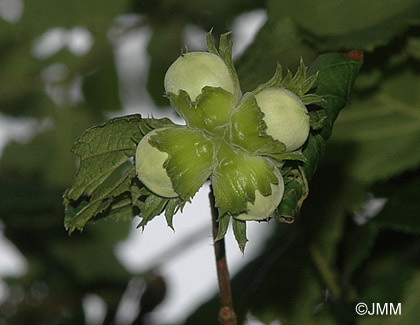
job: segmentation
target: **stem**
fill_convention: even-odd
[[[237,321],[235,312],[233,308],[229,273],[227,264],[225,248],[225,240],[223,238],[217,241],[214,241],[214,247],[216,262],[218,280],[220,300],[219,320],[221,324],[228,325],[236,325]],[[212,216],[212,225],[213,239],[216,240],[218,233],[218,212],[215,206],[215,199],[212,186],[210,188],[210,192],[209,196]]]
[[[333,299],[339,299],[341,295],[341,291],[339,286],[336,280],[336,275],[335,273],[317,247],[313,243],[309,248],[311,258],[326,285],[330,289]]]

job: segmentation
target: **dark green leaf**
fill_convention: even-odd
[[[390,177],[395,176],[408,169],[413,169],[420,165],[420,150],[413,149],[420,146],[420,99],[418,95],[420,87],[420,77],[411,67],[401,71],[397,74],[392,74],[382,82],[378,89],[369,96],[355,99],[343,113],[337,121],[333,140],[341,144],[352,144],[355,148],[349,168],[349,173],[355,178],[364,183],[370,183],[380,180],[385,180]]]
[[[309,190],[304,175],[302,175],[301,170],[293,168],[289,172],[284,178],[285,183],[285,187],[283,197],[281,203],[275,212],[275,216],[278,221],[286,223],[290,223],[294,222],[294,218],[299,215],[300,209],[304,201],[308,194]]]
[[[407,181],[402,183],[390,181],[389,184],[383,185],[388,188],[384,194],[387,199],[387,201],[384,207],[381,211],[371,222],[383,228],[388,228],[414,234],[420,234],[419,196],[420,190],[420,177],[415,175]]]
[[[80,165],[73,185],[66,194],[66,197],[71,200],[78,200],[82,194],[90,196],[113,172],[117,168],[127,161],[130,157],[134,156],[137,145],[143,136],[138,125],[142,123],[141,115],[133,115],[129,116],[116,118],[101,125],[90,128],[78,139],[72,149],[73,153],[80,157]]]
[[[297,68],[297,58],[303,58],[305,62],[311,62],[316,58],[316,51],[306,43],[301,33],[292,20],[285,18],[277,19],[279,18],[270,15],[266,23],[258,33],[253,43],[245,52],[236,65],[243,92],[250,91],[256,88],[258,85],[263,84],[272,77],[274,69],[279,62],[285,67],[292,69]]]
[[[382,45],[406,29],[411,20],[418,18],[419,2],[415,0],[377,0],[368,2],[361,0],[354,1],[338,0],[327,0],[320,2],[316,2],[309,0],[288,0],[279,2],[273,0],[268,3],[268,14],[274,19],[290,18],[304,29],[317,36],[315,46],[330,50],[347,49],[370,49],[374,46]]]
[[[230,222],[231,216],[226,214],[221,217],[219,217],[218,222],[218,234],[216,238],[215,237],[215,241],[217,241],[221,239],[226,235]]]
[[[234,218],[233,217],[232,222],[233,230],[235,238],[242,253],[244,253],[245,246],[248,240],[246,234],[246,221],[238,220]]]
[[[70,233],[77,229],[82,230],[88,221],[91,219],[107,210],[111,205],[113,203],[111,210],[113,215],[116,216],[121,217],[121,211],[116,211],[128,204],[127,201],[119,202],[113,200],[122,194],[129,191],[132,178],[136,177],[134,167],[131,167],[116,183],[111,185],[111,186],[104,184],[99,185],[92,194],[90,198],[83,196],[78,201],[72,201],[68,195],[68,190],[64,195],[64,202],[66,209],[66,214],[64,223],[65,227]],[[131,199],[129,203],[131,209]],[[132,212],[130,217],[133,217]]]
[[[167,224],[170,228],[174,230],[173,223],[173,217],[181,208],[181,211],[184,205],[185,205],[186,201],[182,201],[182,200],[178,198],[173,198],[175,199],[170,199],[165,209],[165,216],[167,223]]]
[[[168,100],[164,96],[165,92],[163,80],[167,70],[177,57],[181,55],[181,49],[184,45],[182,38],[182,31],[184,27],[184,22],[180,19],[173,19],[166,22],[164,25],[154,24],[154,28],[152,37],[148,45],[148,53],[151,61],[149,70],[148,71],[147,89],[154,101],[159,106],[163,106],[168,105]]]
[[[347,101],[351,88],[360,68],[360,64],[356,61],[338,53],[320,55],[311,66],[308,71],[309,75],[318,74],[316,86],[315,94],[322,97],[325,100],[319,104],[322,109],[318,114],[322,116],[323,125],[321,131],[311,132],[307,143],[304,147],[303,152],[306,161],[303,165],[302,172],[294,172],[290,181],[286,179],[284,197],[277,211],[277,217],[284,221],[288,220],[292,221],[299,211],[303,201],[306,197],[308,192],[307,183],[312,177],[316,169],[319,160],[324,152],[326,140],[330,137],[335,119]]]
[[[373,247],[378,232],[376,227],[370,223],[360,226],[353,223],[350,227],[345,230],[344,245],[344,251],[341,252],[343,259],[343,269],[341,277],[341,282],[343,286],[348,286],[351,280],[352,275],[369,256]]]
[[[313,111],[309,112],[310,121],[310,125],[313,130],[321,130],[324,124],[324,121],[326,117],[326,114],[324,110],[315,110],[317,111]]]
[[[140,227],[144,228],[148,222],[158,215],[160,215],[163,211],[170,199],[161,197],[152,193],[148,195],[144,203],[139,206],[140,207],[142,220],[138,226],[136,227]]]

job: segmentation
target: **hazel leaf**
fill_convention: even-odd
[[[142,220],[137,227],[142,227],[144,230],[144,228],[148,222],[152,220],[153,218],[162,213],[165,207],[168,203],[170,199],[159,196],[153,193],[149,194],[143,204],[140,205],[141,213]]]
[[[64,195],[64,202],[66,214],[64,224],[69,233],[73,232],[75,229],[82,230],[88,221],[89,221],[105,211],[113,204],[119,201],[118,197],[124,193],[129,192],[131,180],[135,177],[135,171],[132,166],[117,182],[111,185],[108,185],[104,183],[98,186],[94,192],[93,192],[91,197],[84,196],[75,202],[68,197],[68,190]],[[119,207],[115,205],[111,208],[115,211]],[[133,211],[126,211],[131,212],[128,216],[133,218]]]
[[[332,132],[332,128],[335,120],[340,111],[346,104],[352,86],[360,68],[360,63],[341,54],[337,53],[330,53],[319,56],[309,68],[308,73],[310,75],[318,74],[316,84],[315,95],[320,96],[326,100],[320,103],[321,108],[317,113],[322,122],[322,127],[319,128],[314,121],[314,115],[312,115],[312,124],[315,125],[315,132],[310,133],[308,140],[302,152],[307,162],[303,166],[295,168],[294,172],[285,177],[285,190],[283,199],[278,208],[276,213],[276,217],[279,221],[286,222],[292,222],[299,213],[301,205],[308,194],[308,183],[314,174],[320,159],[324,152],[326,143]]]
[[[142,139],[143,135],[151,131],[155,127],[174,125],[169,119],[141,118],[139,114],[115,118],[100,125],[89,128],[76,142],[73,147],[73,152],[80,157],[80,164],[76,176],[74,184],[64,193],[65,219],[64,223],[65,227],[70,233],[76,229],[82,230],[88,221],[102,218],[133,218],[139,211],[145,207],[144,202],[151,193],[137,180],[135,169],[130,160],[135,154],[138,142]],[[148,210],[142,212],[144,217],[148,215]]]
[[[116,118],[97,126],[90,128],[77,140],[72,149],[73,153],[80,157],[80,163],[73,186],[68,191],[66,195],[70,200],[76,200],[83,194],[90,196],[95,190],[99,186],[111,175],[113,171],[124,163],[135,154],[136,147],[143,135],[139,127],[143,122],[140,115],[132,115],[130,116]]]

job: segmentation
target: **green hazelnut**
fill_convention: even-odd
[[[297,95],[290,91],[285,89],[272,87],[264,89],[255,95],[257,103],[264,115],[264,120],[267,126],[266,133],[275,139],[285,144],[287,153],[299,149],[306,141],[310,132],[309,116],[305,106]]]
[[[168,154],[159,150],[150,144],[149,141],[150,137],[154,135],[159,131],[166,129],[161,127],[161,129],[157,129],[150,132],[143,137],[139,143],[136,150],[136,170],[139,180],[151,191],[160,196],[171,198],[172,197],[177,197],[178,195],[174,190],[170,177],[168,175],[166,169],[162,166],[168,157]]]
[[[214,54],[206,52],[191,52],[182,55],[171,65],[166,73],[164,80],[165,92],[170,93],[178,94],[180,90],[184,90],[189,94],[191,101],[195,101],[197,97],[205,86],[214,87],[219,87],[235,95],[236,86],[232,78],[228,68],[224,61],[218,56]]]
[[[255,194],[255,199],[254,203],[248,202],[247,207],[247,213],[242,213],[234,218],[246,221],[252,220],[256,220],[260,221],[269,218],[276,208],[280,203],[282,199],[284,191],[284,182],[282,177],[280,173],[277,168],[274,168],[274,173],[278,179],[278,184],[271,184],[271,189],[272,193],[268,196],[264,196],[257,190]]]

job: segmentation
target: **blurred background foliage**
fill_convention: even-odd
[[[69,238],[63,228],[62,192],[71,184],[76,166],[75,158],[69,153],[72,144],[85,128],[120,114],[123,103],[120,77],[117,73],[115,48],[121,39],[138,28],[150,28],[151,34],[147,48],[150,64],[147,74],[147,89],[157,108],[169,105],[163,94],[163,75],[185,44],[185,30],[188,25],[218,34],[232,29],[232,23],[238,15],[257,9],[266,9],[267,19],[250,46],[235,62],[244,93],[269,79],[277,62],[295,71],[301,56],[308,65],[321,53],[335,51],[345,52],[357,49],[364,51],[364,63],[347,107],[338,118],[324,158],[310,185],[310,194],[298,219],[291,225],[271,223],[276,230],[258,257],[233,278],[233,291],[235,306],[241,323],[255,318],[266,324],[277,320],[284,324],[415,324],[420,316],[420,0],[325,0],[319,1],[301,0],[267,1],[245,0],[209,0],[191,1],[169,0],[130,0],[112,1],[84,0],[60,1],[49,0],[27,1],[1,0],[3,15],[0,21],[0,115],[7,121],[32,121],[32,137],[26,141],[11,141],[3,150],[0,162],[0,216],[5,236],[14,243],[27,260],[28,270],[22,277],[6,279],[9,293],[0,306],[0,324],[81,324],[85,322],[82,300],[90,293],[98,294],[107,304],[106,324],[113,322],[121,298],[133,276],[155,283],[157,277],[131,274],[120,265],[113,253],[114,244],[127,235],[129,223],[100,222]],[[402,303],[402,316],[357,316],[353,307],[360,301],[367,303]],[[164,280],[160,279],[159,285],[151,285],[142,298],[143,309],[134,323],[143,324],[143,315],[161,302],[164,294]],[[188,317],[187,324],[215,324],[218,306],[216,296]],[[70,41],[75,34],[84,36],[85,48]]]

